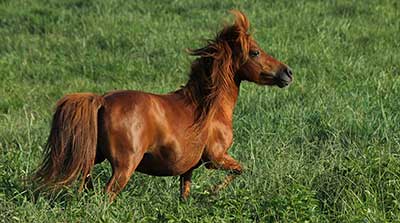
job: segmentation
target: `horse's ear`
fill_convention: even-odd
[[[248,33],[250,25],[249,21],[245,15],[245,14],[237,10],[233,10],[229,11],[235,16],[235,22],[233,26],[232,27],[234,34],[232,37],[234,37],[235,42],[240,48],[240,60],[245,61],[247,60],[248,53],[250,48],[249,34]]]
[[[249,20],[247,18],[245,14],[240,11],[236,10],[231,10],[230,13],[232,13],[235,17],[235,21],[234,26],[236,26],[241,32],[245,34],[247,33],[250,26]]]
[[[226,50],[225,43],[228,42],[232,49],[239,45],[241,51],[244,52],[246,56],[249,48],[249,42],[248,40],[249,34],[247,33],[250,25],[249,21],[245,15],[245,14],[237,10],[232,10],[230,11],[235,17],[235,23],[229,26],[225,26],[223,30],[218,33],[216,39],[208,41],[208,45],[202,48],[196,49],[187,49],[188,53],[193,56],[207,57],[211,57],[216,58],[221,53]]]

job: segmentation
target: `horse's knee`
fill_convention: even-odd
[[[205,162],[205,167],[208,169],[226,169],[224,168],[225,164],[222,159],[220,160],[218,160],[210,161],[206,163]]]
[[[236,162],[234,163],[216,162],[209,162],[205,164],[205,167],[208,169],[220,169],[227,170],[232,174],[237,175],[241,175],[243,172],[244,171],[242,165]]]

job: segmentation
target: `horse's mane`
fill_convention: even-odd
[[[250,45],[250,36],[247,32],[249,27],[249,21],[243,13],[234,10],[230,12],[236,16],[234,25],[225,26],[217,35],[215,39],[209,40],[207,46],[193,50],[189,50],[190,54],[194,56],[200,56],[192,62],[188,83],[182,88],[183,92],[191,101],[195,106],[195,118],[194,127],[199,128],[204,127],[209,119],[215,114],[217,107],[213,105],[221,102],[224,98],[220,97],[229,97],[235,86],[235,73],[244,62],[247,61]]]

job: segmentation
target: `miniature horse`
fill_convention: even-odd
[[[80,176],[82,180],[80,190],[91,184],[90,173],[94,165],[107,159],[112,167],[112,176],[106,187],[106,191],[112,200],[125,186],[135,170],[147,174],[159,176],[180,176],[181,198],[185,200],[189,196],[192,171],[204,163],[206,168],[228,170],[229,174],[223,182],[215,187],[215,191],[222,189],[237,175],[242,173],[242,165],[227,153],[233,141],[232,121],[234,108],[238,98],[240,83],[245,80],[262,85],[276,85],[282,88],[288,85],[292,80],[292,73],[288,66],[278,61],[264,52],[248,33],[249,22],[244,14],[238,11],[232,11],[236,18],[234,24],[223,28],[205,47],[190,51],[191,55],[197,56],[191,66],[191,70],[188,83],[177,91],[163,95],[125,90],[111,92],[102,96],[90,93],[79,93],[67,95],[58,101],[52,123],[51,131],[45,149],[45,157],[34,178],[43,187],[57,187],[69,184]]]

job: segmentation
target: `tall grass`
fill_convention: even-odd
[[[45,1],[3,0],[0,4],[0,222],[165,222],[365,222],[393,222],[400,221],[400,41],[400,5],[398,1],[211,1],[151,1],[49,0]],[[194,172],[192,196],[186,204],[179,202],[178,177],[159,178],[136,173],[114,204],[109,204],[102,190],[110,174],[110,168],[107,162],[95,168],[95,191],[77,195],[73,188],[52,196],[35,196],[30,183],[23,180],[37,167],[47,135],[55,101],[65,93],[87,91],[102,93],[116,89],[135,89],[159,93],[170,92],[186,82],[191,59],[185,52],[185,48],[200,47],[220,29],[231,8],[243,10],[250,19],[254,36],[265,50],[291,66],[295,74],[295,83],[287,89],[267,88],[248,83],[242,85],[234,120],[235,142],[230,151],[246,168],[246,172],[217,196],[210,196],[206,190],[225,176],[223,172],[199,169]]]

